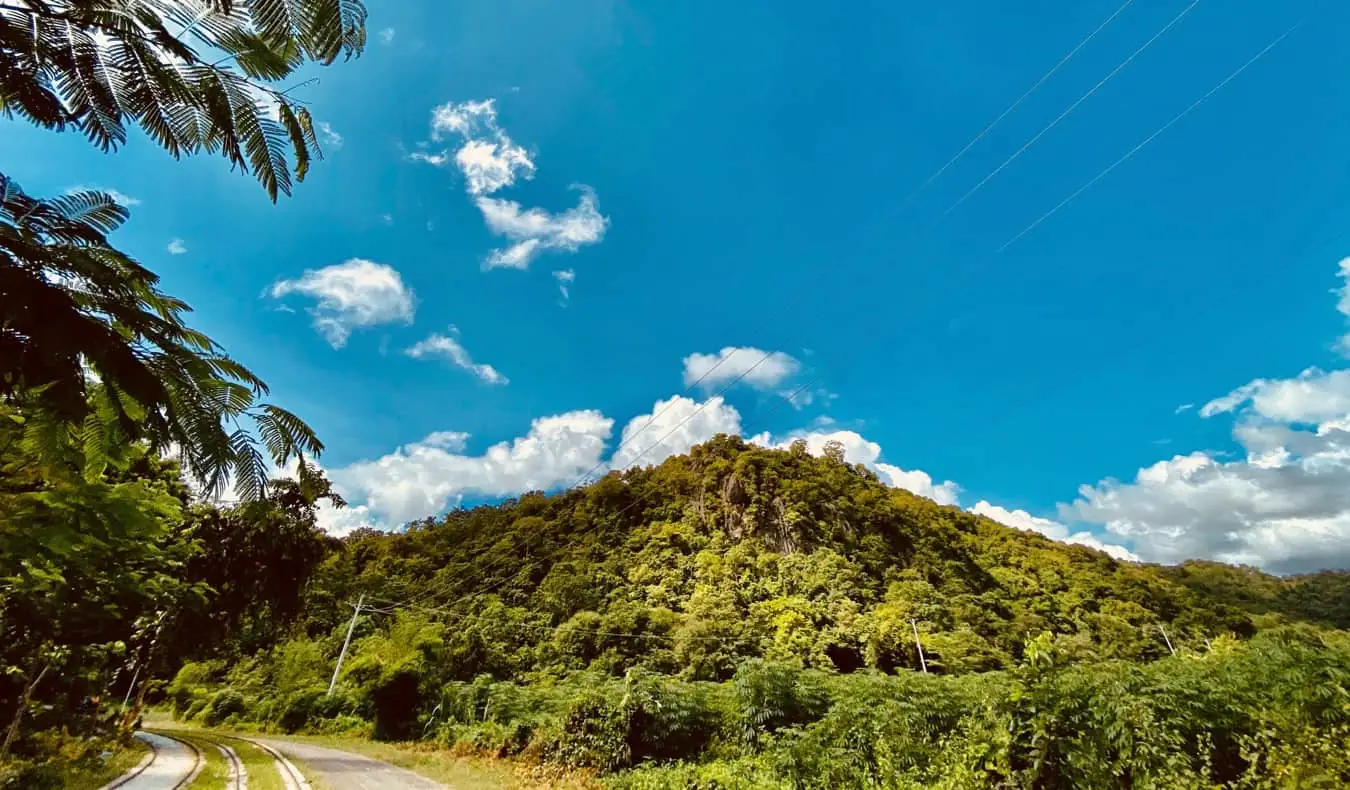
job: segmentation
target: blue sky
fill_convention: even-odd
[[[197,308],[196,323],[272,384],[275,399],[307,417],[330,447],[321,461],[357,505],[330,523],[395,526],[404,519],[529,488],[567,486],[601,460],[650,462],[728,427],[766,443],[833,434],[886,479],[1020,526],[1169,562],[1198,555],[1288,571],[1350,563],[1350,476],[1338,444],[1350,402],[1338,340],[1347,333],[1340,260],[1350,254],[1350,89],[1345,41],[1350,10],[1329,3],[1202,0],[912,4],[688,3],[649,8],[596,0],[559,4],[474,1],[373,6],[368,51],[358,60],[315,71],[320,81],[297,91],[333,136],[308,180],[274,207],[253,181],[213,158],[175,162],[141,138],[106,156],[79,139],[6,122],[0,145],[9,173],[35,195],[86,185],[115,189],[137,202],[117,242],[163,275],[165,288]],[[1115,11],[1119,15],[924,190],[913,192]],[[1261,57],[1025,236],[1004,245],[1263,51]],[[710,405],[719,388],[685,384],[736,347],[705,385],[764,361]],[[1043,135],[952,211],[954,204],[1042,131]],[[652,427],[624,446],[624,428],[655,415]]]

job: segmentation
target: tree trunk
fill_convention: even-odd
[[[23,716],[35,690],[52,666],[50,660],[42,669],[31,683],[27,685],[20,699],[16,710],[3,742],[0,746],[0,760],[6,759],[13,742],[17,736]]]

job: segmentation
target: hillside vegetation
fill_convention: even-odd
[[[392,535],[366,531],[326,543],[292,616],[257,610],[221,639],[182,647],[183,666],[165,692],[178,715],[210,724],[250,721],[284,730],[359,731],[384,739],[425,739],[594,770],[608,782],[626,787],[1188,787],[1341,786],[1350,781],[1349,637],[1346,574],[1286,579],[1206,562],[1169,568],[1120,562],[1092,549],[1061,544],[887,487],[864,467],[844,463],[842,448],[768,450],[722,436],[653,468],[613,474],[584,489],[454,512]],[[324,694],[357,597],[365,600],[335,695]]]

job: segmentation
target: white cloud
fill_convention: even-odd
[[[415,152],[409,156],[413,159],[442,167],[452,159],[465,178],[467,191],[474,196],[487,195],[514,184],[517,178],[531,179],[536,168],[527,151],[515,143],[498,124],[494,99],[480,101],[450,102],[434,108],[432,114],[432,139],[438,141],[455,134],[463,139],[452,157],[443,151],[437,154]]]
[[[307,270],[299,279],[279,281],[268,290],[273,299],[295,294],[312,297],[317,303],[308,310],[316,327],[335,349],[343,347],[354,330],[387,324],[411,324],[415,313],[415,294],[406,286],[397,270],[390,266],[362,259],[351,259],[342,263],[316,270]]]
[[[380,30],[378,34],[381,44],[388,45],[392,43],[396,34],[396,30],[392,27],[388,27]]]
[[[1050,539],[1065,543],[1082,545],[1102,551],[1119,560],[1139,561],[1139,557],[1122,545],[1104,542],[1092,533],[1085,531],[1071,533],[1066,525],[1047,519],[1033,516],[1023,510],[1009,510],[981,499],[970,511],[1014,528],[1038,533]]]
[[[1180,405],[1175,408],[1174,413],[1178,415],[1189,411],[1194,408],[1194,403],[1186,403]]]
[[[1337,311],[1350,320],[1350,257],[1341,260],[1338,266],[1338,276],[1346,282],[1334,292],[1339,296],[1336,307]],[[1335,345],[1336,349],[1344,356],[1350,357],[1350,333],[1338,339]]]
[[[576,207],[557,214],[538,208],[523,209],[519,202],[488,197],[515,184],[517,180],[534,178],[536,166],[529,152],[517,143],[500,127],[494,98],[479,101],[451,102],[435,107],[432,112],[431,141],[441,142],[453,136],[460,140],[452,154],[448,148],[430,152],[427,142],[408,155],[410,159],[441,167],[453,162],[464,177],[466,190],[482,213],[486,224],[491,231],[510,240],[510,245],[490,252],[484,261],[484,269],[502,268],[526,269],[539,254],[548,251],[576,252],[583,246],[597,243],[603,239],[610,220],[599,213],[595,194],[589,187],[578,186],[582,194]],[[559,282],[565,300],[568,295],[567,284]]]
[[[920,470],[909,471],[893,465],[879,462],[883,450],[878,443],[870,441],[853,431],[845,430],[830,431],[794,431],[776,443],[766,434],[754,437],[750,441],[769,447],[788,448],[796,440],[804,440],[810,453],[817,456],[823,455],[827,443],[836,442],[843,446],[845,459],[848,463],[862,464],[872,469],[884,483],[929,498],[942,505],[957,505],[959,500],[960,486],[951,480],[935,484],[931,476]]]
[[[706,441],[718,434],[741,435],[740,416],[736,409],[718,396],[701,402],[677,395],[663,401],[658,400],[654,405],[651,413],[637,416],[628,422],[622,432],[620,445],[611,459],[611,466],[618,469],[633,465],[655,465],[673,455],[684,453],[695,445]]]
[[[1283,422],[1313,424],[1350,415],[1350,370],[1326,372],[1316,368],[1309,368],[1292,379],[1274,380],[1256,379],[1204,405],[1199,414],[1206,418],[1235,411],[1250,401],[1250,411],[1261,417]]]
[[[477,101],[466,101],[461,103],[449,102],[434,108],[432,114],[432,138],[440,141],[448,134],[455,134],[467,137],[478,134],[499,132],[494,99]]]
[[[434,333],[405,350],[404,354],[417,359],[441,359],[449,362],[454,366],[468,371],[486,383],[494,385],[506,385],[510,381],[491,365],[475,363],[468,352],[458,340],[450,336]]]
[[[344,140],[343,136],[335,130],[329,122],[321,121],[316,125],[318,130],[322,136],[325,143],[334,150],[339,149],[343,146]]]
[[[878,463],[874,467],[883,481],[896,488],[901,488],[931,499],[939,505],[959,505],[960,486],[951,480],[936,484],[929,474],[921,470],[908,471],[888,464]]]
[[[490,231],[514,241],[509,247],[491,252],[484,264],[485,268],[505,268],[526,269],[538,254],[547,250],[575,252],[582,246],[598,243],[603,237],[610,220],[599,213],[594,193],[589,188],[581,187],[581,196],[577,206],[559,214],[552,214],[540,208],[524,209],[515,201],[479,196],[476,202]]]
[[[140,199],[127,195],[115,189],[97,186],[78,185],[70,187],[66,190],[66,194],[72,194],[80,192],[93,191],[105,193],[111,197],[113,201],[122,206],[129,208],[143,204]]]
[[[1081,487],[1076,501],[1060,506],[1061,517],[1105,524],[1110,533],[1131,540],[1137,553],[1149,561],[1172,562],[1198,557],[1254,565],[1279,573],[1350,567],[1350,370],[1325,371],[1311,367],[1291,379],[1256,379],[1204,405],[1199,412],[1204,419],[1233,414],[1232,436],[1245,452],[1240,458],[1226,460],[1220,452],[1198,451],[1162,460],[1139,470],[1130,482],[1109,479]],[[1342,289],[1337,310],[1350,314],[1350,298]],[[1337,273],[1350,276],[1350,263],[1342,260]]]
[[[165,250],[172,255],[181,255],[187,253],[188,249],[182,239],[176,238],[170,240]]]
[[[525,149],[513,144],[504,135],[498,140],[469,140],[455,152],[454,160],[466,179],[466,190],[473,195],[483,195],[490,194],[513,184],[518,176],[528,179],[533,177],[534,165]]]
[[[494,497],[513,495],[527,490],[550,489],[565,485],[600,462],[614,422],[596,410],[570,412],[534,420],[527,435],[491,446],[481,455],[464,454],[465,434],[440,431],[379,458],[331,470],[330,477],[343,495],[364,502],[365,512],[385,526],[394,526],[443,511],[452,500],[467,495]]]
[[[451,160],[450,154],[443,150],[435,153],[429,153],[423,150],[417,150],[407,154],[410,160],[423,162],[438,167],[443,166]]]
[[[565,270],[560,270],[552,272],[554,279],[559,283],[559,290],[564,302],[570,298],[570,286],[575,280],[575,271],[570,269]]]
[[[801,365],[795,358],[781,351],[768,352],[752,347],[724,347],[716,354],[693,353],[684,359],[683,378],[686,387],[697,384],[706,389],[713,389],[734,381],[761,390],[772,389],[800,371]]]

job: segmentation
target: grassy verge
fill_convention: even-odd
[[[229,763],[212,742],[199,737],[188,737],[179,732],[165,733],[165,734],[188,743],[197,749],[205,763],[193,783],[187,786],[187,790],[218,790],[225,787],[228,779]]]
[[[113,749],[111,755],[105,760],[84,758],[71,759],[70,750],[62,748],[62,752],[49,763],[59,775],[65,787],[74,790],[94,790],[126,773],[136,766],[147,755],[148,747],[140,742],[133,740],[127,744]]]
[[[270,754],[252,743],[238,740],[227,740],[228,744],[237,752],[248,774],[248,787],[252,790],[284,790],[285,786],[275,760]],[[311,779],[311,774],[301,769],[307,779]]]

